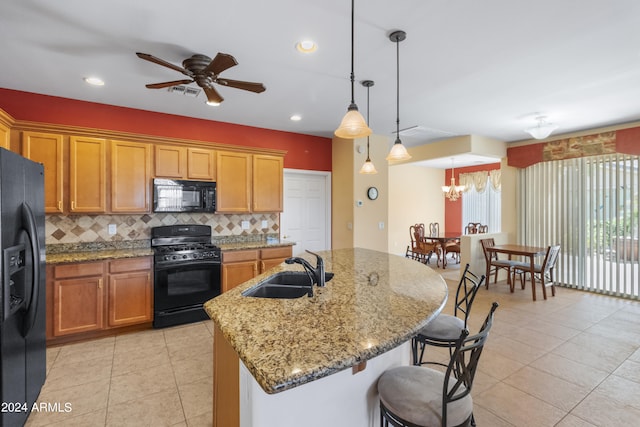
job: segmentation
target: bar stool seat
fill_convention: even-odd
[[[386,371],[378,381],[378,390],[382,405],[392,413],[402,417],[404,426],[407,422],[420,426],[441,426],[442,422],[443,387],[445,374],[441,372],[416,366],[402,366]],[[473,412],[473,403],[471,395],[468,394],[461,399],[448,403],[447,408],[447,425],[456,426],[460,425],[470,418]],[[452,380],[449,384],[449,392],[456,384]],[[465,387],[461,386],[460,392],[464,393]]]

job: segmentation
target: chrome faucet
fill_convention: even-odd
[[[319,255],[308,250],[305,251],[309,253],[316,257],[316,267],[313,267],[306,259],[298,257],[291,257],[286,259],[284,263],[291,264],[297,263],[302,265],[307,273],[312,279],[312,285],[316,284],[321,287],[325,287],[325,274],[324,261]]]

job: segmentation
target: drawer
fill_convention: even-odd
[[[289,246],[285,247],[280,247],[264,249],[261,250],[261,259],[267,259],[284,258],[291,257],[292,253],[292,248]]]
[[[56,265],[54,268],[54,275],[55,279],[69,278],[78,277],[103,275],[103,261],[98,262],[78,263],[64,265]]]
[[[223,263],[233,262],[250,261],[254,261],[258,259],[258,250],[240,250],[238,251],[231,251],[222,253],[222,259]]]
[[[120,273],[133,271],[146,270],[150,270],[152,265],[152,261],[151,257],[139,257],[135,258],[126,258],[114,260],[110,261],[109,266],[109,273]]]

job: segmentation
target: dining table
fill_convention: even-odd
[[[442,268],[445,269],[447,264],[446,255],[446,244],[453,241],[458,241],[458,245],[461,234],[458,232],[445,232],[437,235],[430,235],[424,237],[425,241],[432,243],[437,242],[441,245],[442,249]]]
[[[492,253],[498,253],[507,254],[511,261],[512,256],[521,256],[529,258],[529,270],[531,277],[532,292],[533,300],[536,301],[535,274],[535,257],[545,254],[548,248],[525,245],[511,244],[501,244],[490,247],[486,247],[486,251]],[[486,277],[489,277],[489,272],[490,266],[488,263],[487,266]],[[508,279],[512,281],[512,278]]]

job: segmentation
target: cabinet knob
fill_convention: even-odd
[[[71,209],[72,211],[75,210],[75,201],[71,201]]]
[[[59,201],[58,202],[58,209],[61,213],[63,210],[63,205],[61,200]]]

